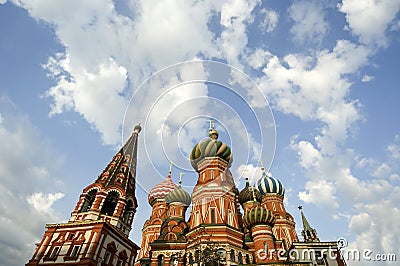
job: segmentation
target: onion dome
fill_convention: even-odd
[[[209,137],[205,139],[199,143],[195,145],[190,154],[190,158],[191,162],[193,168],[197,171],[197,163],[201,160],[206,157],[219,157],[229,163],[228,166],[229,168],[232,161],[232,155],[230,147],[221,141],[217,140],[218,136],[218,132],[214,129],[210,127]]]
[[[264,207],[260,206],[256,206],[244,214],[243,219],[244,223],[247,228],[251,228],[252,226],[257,225],[263,224],[266,225],[273,226],[275,219],[273,213]]]
[[[169,172],[167,179],[160,183],[154,186],[150,191],[148,197],[148,201],[151,206],[152,206],[157,199],[165,199],[165,198],[168,194],[169,193],[177,188],[177,186],[172,182],[171,177],[171,172]]]
[[[169,204],[175,202],[179,202],[185,205],[185,206],[189,206],[191,203],[191,197],[189,193],[187,192],[179,185],[177,188],[167,194],[166,198],[166,203]]]
[[[276,194],[283,197],[285,192],[285,190],[281,182],[277,179],[273,177],[269,176],[263,171],[263,175],[262,178],[257,181],[257,186],[262,195],[269,194]]]
[[[261,194],[255,187],[251,187],[249,183],[248,178],[246,178],[246,183],[245,187],[239,194],[239,200],[240,204],[242,204],[249,201],[254,201],[261,202],[262,198],[262,196]]]

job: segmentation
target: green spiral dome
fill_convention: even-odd
[[[224,160],[228,162],[228,167],[230,167],[232,160],[232,155],[230,147],[224,143],[218,140],[210,138],[207,138],[195,145],[190,154],[190,158],[192,166],[197,172],[197,164],[200,160],[206,157],[219,157]]]
[[[257,206],[246,212],[243,217],[244,225],[248,228],[250,228],[255,225],[263,224],[272,226],[275,222],[275,218],[272,212],[265,208],[261,206]]]
[[[185,206],[189,206],[191,203],[191,198],[190,194],[185,191],[185,190],[180,186],[168,193],[165,199],[166,199],[166,203],[169,204],[175,202],[179,202],[185,205]]]

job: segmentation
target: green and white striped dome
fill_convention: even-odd
[[[189,193],[184,190],[181,186],[178,186],[177,188],[172,191],[168,193],[165,199],[167,204],[173,203],[174,202],[178,202],[182,203],[186,206],[189,206],[191,203],[191,197]]]
[[[229,168],[232,161],[232,153],[230,147],[224,143],[216,139],[211,138],[207,138],[195,145],[190,154],[190,158],[191,162],[193,168],[197,171],[197,163],[201,160],[206,157],[219,157],[229,163],[228,166]]]
[[[264,207],[260,206],[256,206],[244,214],[243,219],[244,225],[248,228],[250,228],[255,225],[264,224],[272,226],[275,222],[275,218],[272,212],[267,209]]]

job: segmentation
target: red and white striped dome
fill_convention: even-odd
[[[150,191],[148,197],[148,201],[150,205],[153,205],[156,200],[165,198],[168,193],[176,189],[177,187],[177,185],[172,182],[170,174],[169,174],[166,180],[154,186]]]

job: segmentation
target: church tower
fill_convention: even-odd
[[[129,139],[93,183],[84,189],[67,223],[47,224],[47,229],[32,258],[26,265],[113,265],[122,266],[132,265],[135,260],[139,247],[128,239],[135,213],[138,205],[135,194],[137,151],[138,136],[141,130],[140,125],[136,125]]]
[[[226,261],[230,261],[230,265],[242,264],[247,257],[249,261],[252,255],[249,251],[243,248],[243,218],[240,212],[239,197],[239,193],[235,185],[232,174],[229,169],[232,162],[232,156],[231,149],[224,143],[218,140],[218,133],[211,122],[208,138],[195,145],[190,155],[191,163],[193,167],[198,173],[198,178],[192,194],[192,208],[189,221],[189,226],[190,230],[187,235],[188,241],[188,249],[189,256],[196,257],[195,248],[202,245],[206,242],[218,243],[221,248],[222,257],[226,257]]]

